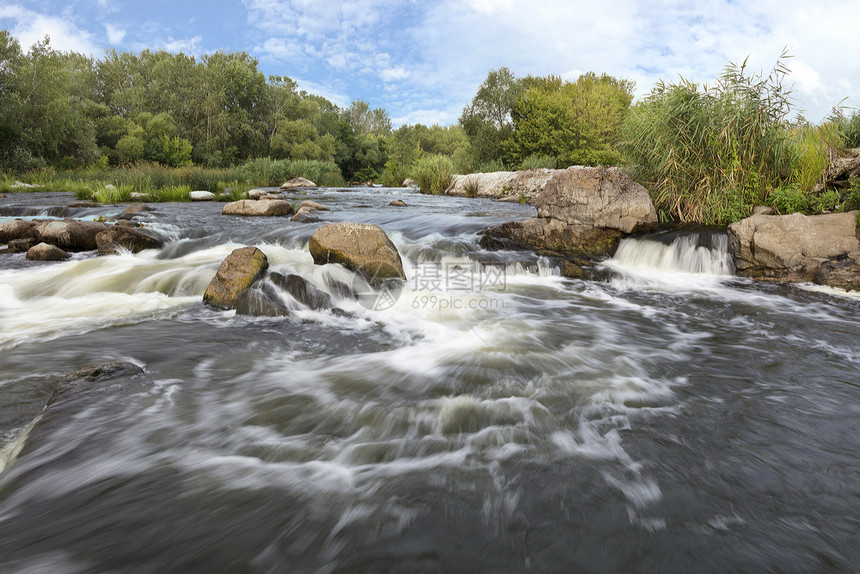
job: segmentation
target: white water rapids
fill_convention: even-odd
[[[218,206],[164,205],[147,218],[176,235],[163,250],[104,257],[83,254],[56,264],[32,264],[13,254],[0,262],[0,485],[0,571],[258,572],[447,571],[784,571],[847,570],[860,559],[854,540],[860,511],[859,301],[838,294],[756,283],[734,277],[722,233],[629,239],[600,267],[611,274],[605,282],[563,279],[550,261],[528,253],[491,253],[478,248],[476,232],[492,224],[529,215],[529,207],[478,200],[418,196],[403,190],[319,191],[312,199],[332,205],[331,219],[377,223],[386,229],[403,257],[408,281],[389,299],[357,300],[337,286],[360,286],[360,278],[338,265],[315,266],[307,250],[307,237],[319,225],[220,216]],[[330,296],[337,310],[314,310],[279,291],[289,317],[248,317],[202,305],[202,293],[226,254],[243,245],[257,245],[268,257],[271,271],[299,276]],[[119,360],[143,369],[65,394],[44,409],[62,377],[84,367]],[[387,205],[395,196],[416,208],[393,213]]]

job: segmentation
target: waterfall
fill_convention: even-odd
[[[627,238],[622,240],[611,262],[611,267],[621,270],[651,270],[674,273],[684,273],[725,276],[734,274],[734,265],[728,250],[728,237],[723,233],[687,233],[682,235],[675,236],[671,242],[660,241],[666,237],[656,236],[637,238]]]

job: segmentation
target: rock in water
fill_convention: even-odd
[[[0,222],[0,243],[4,244],[17,239],[38,239],[37,228],[37,223],[30,220],[16,219],[9,221],[4,221]]]
[[[307,281],[303,277],[293,274],[289,274],[285,276],[279,273],[274,272],[269,274],[268,278],[274,284],[291,295],[294,299],[313,310],[319,310],[330,309],[332,306],[331,297],[326,293]]]
[[[857,210],[853,212],[808,216],[797,213],[783,216],[755,215],[730,225],[728,229],[730,249],[739,275],[751,277],[763,277],[796,281],[808,281],[815,280],[829,285],[832,280],[835,286],[849,286],[855,283],[860,275],[860,243],[857,236]],[[843,263],[836,265],[837,259]]]
[[[240,200],[235,202],[227,203],[222,210],[222,215],[262,216],[281,216],[290,215],[293,211],[292,205],[288,201],[280,200],[269,200],[265,201],[251,200]]]
[[[27,250],[25,257],[29,260],[40,261],[62,261],[70,258],[70,255],[58,247],[43,242],[36,245]]]
[[[281,185],[281,189],[308,188],[317,187],[317,184],[305,178],[301,177],[297,177],[290,180]]]
[[[216,196],[214,193],[204,190],[197,191],[193,191],[189,193],[190,200],[196,202],[211,201],[215,200]]]
[[[160,249],[164,244],[163,240],[159,238],[149,234],[141,228],[122,226],[116,226],[96,234],[97,249],[100,255],[117,254],[124,250],[134,253],[147,249]]]
[[[263,275],[268,266],[267,256],[256,247],[250,246],[235,250],[222,262],[206,290],[203,297],[204,302],[213,306],[226,309],[234,308],[237,297]]]
[[[97,249],[96,235],[109,227],[105,223],[98,222],[67,219],[59,221],[48,221],[37,224],[36,230],[40,241],[71,251],[85,251]]]
[[[375,225],[355,223],[335,223],[324,225],[312,234],[309,241],[310,252],[316,264],[336,263],[361,274],[372,283],[380,283],[390,279],[406,279],[400,256],[395,246],[381,228]]]
[[[541,188],[534,201],[538,217],[500,225],[484,230],[482,244],[488,248],[527,246],[563,252],[579,253],[594,257],[605,256],[613,252],[620,238],[630,233],[655,227],[658,222],[656,211],[647,190],[616,168],[571,167],[565,170],[544,170],[552,176],[545,181],[537,181]]]
[[[402,207],[407,207],[407,205],[404,201],[400,200],[394,200],[389,203],[389,206]]]
[[[296,212],[291,218],[291,221],[295,221],[301,223],[307,223],[314,222],[318,221],[317,210],[308,207],[303,205]]]
[[[234,302],[233,306],[238,314],[245,315],[263,317],[281,317],[289,315],[289,311],[280,300],[276,292],[272,286],[264,282],[258,282],[251,287],[240,292]]]
[[[306,207],[314,210],[323,211],[328,211],[329,207],[314,201],[309,200],[305,200],[299,205],[299,209]]]

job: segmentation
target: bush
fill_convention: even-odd
[[[790,176],[789,162],[791,154],[785,119],[790,110],[788,95],[781,85],[788,70],[779,61],[766,79],[760,75],[746,76],[745,65],[730,64],[712,87],[700,87],[683,79],[677,84],[658,83],[649,95],[631,109],[624,123],[622,146],[633,176],[648,188],[662,218],[711,224],[726,224],[748,215],[752,207],[763,202],[769,191],[787,183]]]
[[[860,209],[860,177],[855,177],[850,180],[850,186],[846,198],[845,205],[846,209]]]
[[[838,128],[830,121],[820,126],[812,126],[808,124],[801,124],[790,130],[791,142],[794,151],[791,165],[792,179],[802,190],[812,191],[817,183],[822,181],[823,175],[830,162],[835,149],[841,147],[843,141],[839,134]]]
[[[479,188],[479,185],[476,177],[472,176],[468,176],[464,184],[465,197],[472,198],[477,197]]]
[[[541,168],[554,169],[557,167],[557,158],[552,156],[545,156],[531,155],[522,161],[518,168],[520,170],[528,170]]]
[[[419,160],[413,168],[412,177],[418,184],[421,193],[440,195],[445,193],[453,178],[453,162],[448,156],[442,155],[426,155]]]
[[[766,204],[774,208],[781,214],[785,215],[797,212],[804,213],[808,210],[809,204],[809,200],[806,193],[804,192],[795,185],[785,185],[777,188],[768,196]]]
[[[841,194],[836,189],[829,189],[811,197],[810,202],[810,209],[811,213],[816,214],[839,211],[842,203]]]

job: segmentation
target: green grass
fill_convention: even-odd
[[[478,182],[476,177],[471,176],[467,176],[467,179],[464,185],[464,189],[466,197],[471,198],[477,197],[479,188]]]

